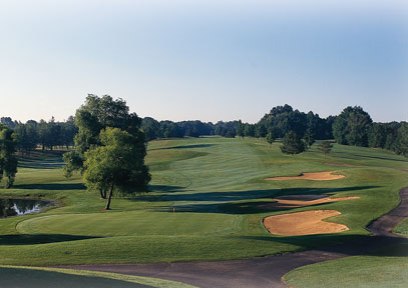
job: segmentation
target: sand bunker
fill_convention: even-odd
[[[336,198],[332,198],[328,196],[323,194],[324,195],[292,195],[282,196],[272,199],[274,202],[267,203],[261,204],[258,207],[262,209],[272,210],[297,208],[307,206],[329,203],[340,201],[353,200],[358,199],[361,197],[354,196],[340,197]]]
[[[320,204],[356,199],[360,198],[356,196],[352,196],[335,198],[328,197],[324,195],[292,195],[279,197],[272,199],[276,201],[276,202],[270,204],[276,204],[273,206],[278,207],[293,208]]]
[[[264,218],[263,223],[267,230],[272,234],[287,236],[314,235],[312,234],[324,234],[337,233],[349,230],[347,226],[340,224],[322,221],[324,219],[342,214],[335,210],[313,210],[311,211],[307,211],[295,213],[271,216]]]
[[[276,177],[267,178],[264,180],[273,180],[277,181],[294,180],[311,180],[320,181],[335,180],[345,178],[345,176],[344,175],[334,174],[332,173],[336,173],[333,171],[323,171],[325,172],[320,172],[302,173],[302,174],[298,176],[294,176]]]

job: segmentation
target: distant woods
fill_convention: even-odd
[[[287,133],[292,132],[305,143],[306,148],[311,146],[315,140],[326,140],[333,139],[340,144],[387,149],[408,157],[408,122],[374,123],[369,114],[360,107],[347,107],[337,116],[331,116],[323,118],[311,111],[307,113],[294,109],[289,104],[273,108],[255,124],[245,123],[239,120],[225,122],[221,121],[216,123],[204,122],[198,120],[177,122],[169,121],[158,121],[150,117],[141,118],[141,127],[147,141],[164,138],[198,137],[216,135],[224,137],[249,137],[266,138],[270,144],[277,139],[283,139]],[[42,120],[38,122],[31,120],[24,123],[14,121],[8,117],[3,117],[0,122],[14,131],[18,150],[27,153],[36,148],[52,150],[56,147],[70,147],[74,145],[74,137],[78,131],[74,116],[65,121],[59,123],[53,119],[46,121]]]
[[[302,152],[313,144],[317,140],[327,140],[334,139],[338,144],[387,149],[408,157],[408,122],[374,123],[369,114],[359,106],[347,107],[337,116],[330,116],[322,119],[318,114],[311,112],[306,113],[295,110],[289,105],[284,105],[273,108],[256,123],[252,124],[235,121],[211,123],[204,123],[200,121],[184,121],[180,122],[160,121],[147,117],[142,120],[142,128],[148,140],[164,138],[196,137],[214,135],[226,137],[248,137],[265,138],[271,144],[277,139],[284,139],[286,134],[287,147],[282,148],[284,153],[295,154]],[[301,139],[305,147],[300,143],[298,139]],[[294,145],[300,149],[293,150]]]
[[[5,179],[5,183],[4,187],[7,189],[12,187],[14,182],[15,176],[17,172],[17,163],[18,165],[17,159],[15,155],[15,140],[13,136],[13,130],[1,124],[0,125],[0,183],[4,177]]]
[[[69,117],[66,121],[58,122],[52,117],[49,121],[42,120],[38,121],[30,120],[25,123],[18,121],[14,121],[9,117],[1,117],[0,121],[3,125],[14,131],[13,136],[16,142],[16,149],[24,154],[28,154],[35,149],[48,150],[53,150],[58,147],[59,148],[63,147],[67,149],[74,145],[74,137],[77,133],[78,129],[74,121],[74,117]]]

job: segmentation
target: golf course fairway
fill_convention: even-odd
[[[14,188],[8,190],[0,189],[1,197],[39,198],[53,201],[54,206],[40,213],[0,219],[0,265],[22,265],[45,266],[82,264],[149,263],[198,260],[219,260],[238,259],[306,250],[336,243],[345,243],[358,237],[369,237],[370,233],[365,228],[372,221],[395,207],[399,201],[398,190],[408,185],[408,160],[385,150],[336,145],[328,156],[320,153],[313,146],[309,151],[295,156],[285,155],[280,152],[278,141],[271,146],[264,139],[208,137],[149,141],[147,161],[153,178],[148,192],[128,197],[114,196],[110,212],[103,210],[104,200],[98,198],[98,193],[86,191],[78,174],[69,179],[63,177],[61,156],[55,153],[34,153],[31,159],[20,159],[20,165]],[[265,217],[282,214],[316,210],[338,210],[340,215],[330,218],[330,222],[347,226],[349,230],[340,233],[299,236],[284,236],[270,235],[261,222]],[[353,200],[267,209],[277,198],[291,195],[319,195],[332,198],[349,197]],[[267,181],[270,177],[297,176],[303,173],[332,171],[344,177],[326,181],[295,180]]]

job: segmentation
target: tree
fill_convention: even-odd
[[[308,131],[307,129],[303,138],[305,143],[307,147],[308,148],[309,148],[314,144],[315,140],[315,139],[312,132],[308,129]]]
[[[70,154],[76,157],[81,157],[84,161],[84,153],[93,146],[101,146],[99,135],[102,129],[109,127],[118,128],[128,132],[139,139],[138,147],[142,150],[146,150],[144,133],[140,130],[141,120],[135,113],[129,113],[129,108],[124,100],[120,99],[113,100],[112,96],[106,95],[99,97],[89,93],[84,104],[76,112],[75,123],[78,128],[78,132],[75,136],[74,142],[76,154]],[[69,162],[71,162],[68,154],[64,159]],[[70,173],[70,171],[67,171],[68,167],[65,170]]]
[[[257,124],[259,125],[256,125],[255,130],[255,136],[258,138],[262,138],[266,137],[266,136],[268,132],[265,126],[261,124]]]
[[[100,97],[91,94],[86,98],[86,102],[77,110],[75,120],[78,130],[74,140],[75,146],[75,150],[64,154],[64,161],[65,163],[64,172],[67,177],[71,176],[74,171],[79,171],[83,175],[85,180],[90,188],[94,189],[98,188],[102,198],[107,198],[107,186],[103,184],[102,180],[94,177],[99,177],[109,170],[109,169],[104,172],[101,170],[109,168],[106,163],[101,160],[101,167],[98,167],[98,156],[98,152],[109,158],[112,141],[107,138],[105,130],[116,128],[120,131],[125,132],[132,137],[132,145],[131,150],[134,153],[130,159],[140,166],[139,168],[142,172],[134,174],[130,180],[126,178],[124,183],[130,183],[134,185],[131,189],[143,189],[150,180],[150,175],[147,167],[143,164],[146,153],[146,146],[144,134],[140,129],[141,123],[141,119],[134,113],[129,113],[129,109],[124,100],[120,99],[114,100],[108,95]],[[130,149],[128,145],[123,145],[122,149]],[[114,184],[118,189],[122,186],[115,182]],[[119,149],[121,145],[116,145],[114,149]],[[114,132],[112,137],[117,136]],[[96,183],[92,185],[88,183]]]
[[[92,147],[85,154],[85,167],[84,178],[87,188],[94,190],[99,190],[107,199],[105,210],[109,210],[113,193],[115,190],[126,193],[130,193],[139,190],[144,189],[150,180],[150,175],[144,162],[145,151],[138,149],[138,138],[127,132],[116,128],[109,127],[101,131],[100,136],[101,146]]]
[[[144,117],[142,121],[142,126],[141,124],[142,129],[145,134],[146,140],[148,141],[156,139],[160,137],[160,123],[154,119],[150,117]]]
[[[74,145],[74,138],[78,131],[78,129],[75,124],[75,120],[74,117],[70,116],[66,122],[60,123],[61,127],[61,144],[66,146],[67,150],[69,147]]]
[[[0,124],[0,182],[5,175],[6,179],[5,188],[7,189],[12,187],[14,182],[15,176],[17,172],[17,166],[18,162],[16,156],[14,155],[15,149],[16,144],[14,139],[12,130]]]
[[[275,140],[275,138],[272,132],[268,132],[266,136],[266,140],[269,144],[273,144],[273,143]]]
[[[246,123],[244,129],[244,133],[245,137],[255,137],[255,125]]]
[[[368,132],[371,126],[372,122],[370,115],[358,106],[353,107],[349,106],[344,109],[341,113],[335,120],[333,124],[333,135],[336,141],[340,144],[360,146],[368,146]]]
[[[333,147],[333,144],[329,141],[325,140],[325,141],[320,142],[318,146],[318,150],[325,154],[326,155],[330,153]]]
[[[395,151],[397,154],[402,155],[406,157],[408,157],[408,123],[406,122],[402,122],[401,126],[398,130],[398,135],[396,140],[396,144]]]
[[[239,120],[236,125],[236,132],[237,136],[242,137],[244,137],[244,125],[241,120]]]
[[[386,128],[384,124],[382,123],[373,123],[368,132],[368,145],[369,147],[378,148],[384,148],[387,136],[386,132]]]
[[[291,131],[290,131],[284,135],[282,142],[283,143],[280,148],[283,153],[292,155],[297,154],[304,152],[306,147],[305,146],[304,142],[297,136],[295,132]]]

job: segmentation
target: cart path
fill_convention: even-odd
[[[152,277],[178,281],[204,288],[240,288],[287,287],[281,280],[283,275],[296,268],[306,265],[353,255],[362,255],[370,251],[406,240],[402,237],[391,233],[395,226],[408,216],[408,187],[400,189],[400,204],[395,208],[370,224],[367,228],[374,236],[366,236],[350,241],[345,244],[317,249],[279,255],[240,260],[187,262],[147,264],[110,264],[57,266],[63,268],[68,268],[112,272],[124,274]]]

